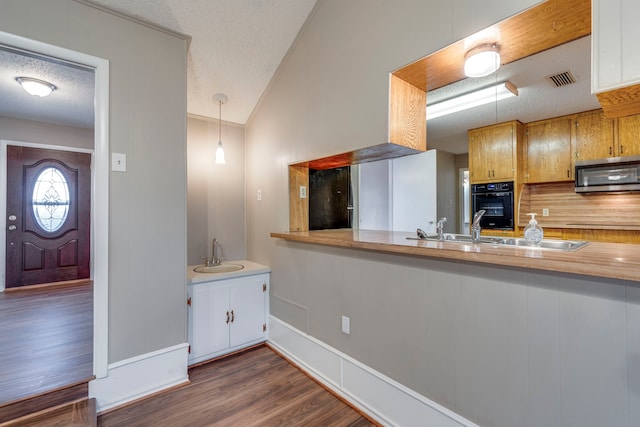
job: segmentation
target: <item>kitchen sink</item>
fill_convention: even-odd
[[[585,241],[560,240],[544,239],[541,241],[539,246],[528,245],[524,238],[505,238],[503,244],[511,246],[519,246],[536,248],[547,249],[552,249],[564,251],[574,251],[579,249],[590,243]]]
[[[473,243],[473,238],[469,235],[464,234],[444,233],[444,241],[450,242],[465,243]],[[476,243],[480,243],[497,244],[503,243],[504,238],[486,236],[482,236]],[[441,240],[436,236],[430,235],[425,238],[409,237],[406,239],[415,240],[439,241]]]
[[[539,246],[528,245],[524,238],[507,238],[486,236],[482,236],[476,243],[483,244],[490,244],[503,246],[511,246],[526,247],[534,249],[549,249],[563,251],[574,251],[586,246],[589,242],[583,241],[543,239]],[[455,243],[474,243],[470,235],[463,234],[445,233],[443,241]],[[431,235],[425,238],[409,237],[406,239],[415,240],[440,241],[438,237]]]
[[[228,263],[222,263],[224,264],[208,266],[204,265],[198,266],[193,269],[194,272],[201,273],[213,274],[218,273],[227,273],[231,272],[238,271],[244,268],[244,265],[240,264]]]

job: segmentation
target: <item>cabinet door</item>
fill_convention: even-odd
[[[599,159],[608,157],[617,156],[614,144],[614,131],[613,120],[606,118],[602,110],[599,110],[579,115],[576,119],[576,149],[575,160],[582,160]]]
[[[630,116],[622,117],[618,119],[618,139],[619,137],[618,152],[618,156],[631,156],[640,155],[640,115],[634,115]]]
[[[515,129],[512,123],[499,124],[488,129],[489,136],[486,153],[489,160],[488,162],[491,173],[491,180],[499,181],[512,180],[514,177],[514,151]]]
[[[572,179],[571,144],[571,132],[572,120],[568,118],[549,120],[527,124],[526,139],[527,171],[526,182],[531,183],[566,181]]]
[[[470,182],[486,182],[490,177],[490,172],[485,152],[487,144],[488,134],[484,129],[478,129],[469,131],[468,136],[469,160]]]
[[[246,343],[265,338],[265,332],[263,328],[266,322],[265,309],[265,303],[268,293],[268,279],[266,275],[258,275],[235,279],[231,288],[230,301],[230,305],[232,312],[232,319],[230,331],[230,346],[234,347],[242,345]]]
[[[221,351],[229,347],[229,325],[227,321],[227,313],[229,309],[229,286],[220,286],[213,282],[191,286],[191,335],[191,348],[190,359],[196,359],[203,356]]]

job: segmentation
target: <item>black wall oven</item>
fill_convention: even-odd
[[[514,203],[513,182],[503,182],[499,183],[472,184],[472,217],[478,210],[485,210],[486,212],[479,222],[482,229],[491,229],[514,230]]]

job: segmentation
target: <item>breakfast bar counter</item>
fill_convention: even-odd
[[[640,282],[640,245],[632,244],[593,242],[575,251],[566,251],[483,243],[476,244],[470,243],[407,239],[415,237],[415,233],[403,232],[341,229],[300,232],[272,232],[271,237],[292,241],[407,255],[515,267],[627,280]]]

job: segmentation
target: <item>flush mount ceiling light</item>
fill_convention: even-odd
[[[226,164],[224,154],[224,150],[222,146],[221,133],[222,128],[221,115],[221,109],[222,105],[228,101],[228,97],[225,95],[221,93],[214,95],[213,99],[219,103],[219,139],[216,151],[215,160],[215,164]]]
[[[45,81],[33,78],[27,77],[16,77],[16,81],[21,85],[26,92],[32,95],[40,97],[45,97],[49,95],[53,91],[58,88],[54,85]]]
[[[427,120],[433,119],[439,117],[468,109],[493,102],[496,102],[514,96],[518,95],[518,88],[510,82],[507,81],[493,86],[488,87],[453,98],[427,106]]]
[[[475,47],[467,52],[465,56],[464,72],[467,77],[480,77],[488,75],[498,70],[500,66],[500,55],[497,45],[493,44],[484,44]]]

